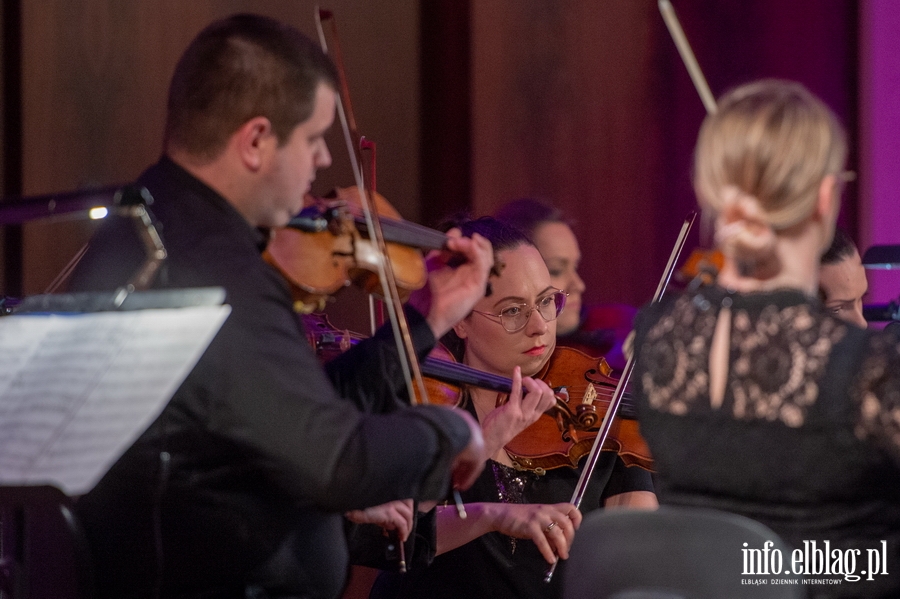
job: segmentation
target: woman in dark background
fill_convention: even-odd
[[[558,572],[549,586],[543,579],[549,564],[558,557],[565,558],[582,515],[570,502],[582,469],[563,466],[541,472],[517,468],[504,446],[524,428],[501,425],[503,407],[496,392],[473,388],[465,390],[465,407],[479,419],[488,445],[499,425],[508,433],[496,448],[483,474],[472,489],[462,494],[470,516],[462,521],[452,506],[437,508],[437,556],[429,567],[414,569],[407,574],[390,576],[400,589],[399,595],[387,595],[382,587],[374,596],[510,599],[559,597],[561,576]],[[478,233],[491,241],[499,261],[505,264],[500,275],[491,279],[493,290],[453,332],[463,346],[462,360],[465,364],[493,374],[508,376],[518,368],[523,376],[534,376],[550,359],[556,347],[556,324],[568,310],[564,292],[554,286],[542,256],[520,231],[489,217],[462,224],[463,235]],[[657,504],[648,470],[627,466],[614,452],[603,452],[581,506],[587,511],[607,507],[654,508]]]

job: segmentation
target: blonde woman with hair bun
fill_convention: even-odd
[[[768,80],[743,86],[722,99],[718,112],[706,120],[701,128],[695,155],[694,184],[701,206],[716,216],[716,241],[726,258],[723,284],[739,290],[773,289],[802,282],[801,288],[808,288],[807,274],[817,269],[793,261],[799,251],[815,262],[830,244],[839,207],[841,184],[850,176],[844,169],[847,153],[847,144],[843,130],[829,109],[801,85],[789,82]]]
[[[830,245],[838,215],[848,152],[845,134],[833,113],[801,84],[766,79],[744,85],[726,94],[701,127],[694,157],[694,185],[701,207],[715,221],[715,240],[725,260],[715,285],[692,290],[641,310],[636,324],[634,383],[642,434],[648,441],[658,469],[657,490],[660,503],[710,507],[737,513],[767,524],[789,544],[802,550],[812,542],[859,556],[855,576],[837,576],[841,584],[808,587],[814,597],[900,597],[900,346],[896,338],[839,320],[816,299],[820,258]],[[885,556],[887,567],[862,576],[870,550]]]

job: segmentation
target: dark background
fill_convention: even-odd
[[[689,178],[692,147],[704,110],[653,0],[529,0],[372,2],[341,0],[329,5],[336,15],[358,129],[377,144],[378,188],[407,219],[430,225],[460,208],[483,214],[515,196],[535,196],[556,202],[573,222],[583,248],[587,302],[616,301],[639,305],[651,296],[684,216],[695,206]],[[313,4],[294,0],[226,1],[10,0],[3,3],[3,190],[6,198],[117,184],[133,178],[159,155],[167,83],[175,61],[193,35],[211,19],[245,9],[270,14],[314,35]],[[798,79],[823,98],[845,121],[854,150],[851,167],[867,175],[856,154],[860,122],[860,3],[850,0],[757,0],[750,2],[675,0],[675,8],[715,96],[750,78],[775,77]],[[89,236],[91,223],[68,221],[4,228],[1,294],[20,296],[41,293]],[[352,183],[343,142],[331,136],[335,165],[318,178],[316,191]],[[861,231],[858,184],[849,188],[840,220],[856,238]]]
[[[587,284],[586,303],[608,301],[641,305],[652,296],[684,216],[696,206],[690,186],[691,151],[704,110],[653,0],[396,0],[390,1],[336,0],[325,5],[336,14],[358,130],[377,143],[379,189],[407,219],[429,225],[460,209],[483,215],[515,196],[533,196],[556,202],[572,221],[584,255],[581,273]],[[123,183],[135,177],[160,154],[166,90],[174,63],[192,37],[212,19],[248,9],[274,16],[314,35],[313,2],[287,0],[4,0],[0,17],[0,115],[2,200]],[[900,24],[894,0],[672,0],[714,95],[753,78],[776,77],[800,80],[834,109],[849,130],[851,166],[860,175],[848,188],[840,221],[863,248],[872,243],[900,243],[898,211],[900,102]],[[80,215],[0,228],[0,295],[19,297],[41,293],[88,239],[94,225]],[[317,192],[352,184],[344,145],[334,131],[330,139],[335,164],[316,181]],[[362,293],[347,290],[331,310],[340,324],[364,331]],[[900,280],[882,285],[880,302],[898,295]],[[700,231],[694,231],[687,250],[703,242]]]

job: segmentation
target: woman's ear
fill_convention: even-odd
[[[457,323],[453,326],[453,330],[456,335],[461,339],[466,339],[467,335],[465,323],[468,318],[468,316]]]
[[[825,176],[820,184],[814,218],[817,221],[822,224],[822,243],[821,252],[824,253],[828,248],[832,241],[840,208],[840,195],[839,181],[835,175],[831,174]]]
[[[838,188],[838,178],[833,174],[828,174],[823,179],[820,184],[818,193],[816,209],[816,215],[821,219],[832,219],[836,220],[840,204],[840,196]]]

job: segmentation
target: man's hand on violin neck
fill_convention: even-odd
[[[469,314],[477,301],[484,297],[488,279],[488,274],[493,264],[493,252],[490,242],[482,236],[476,234],[471,238],[463,238],[451,230],[445,251],[432,253],[428,258],[430,303],[427,309],[427,320],[437,338],[442,337],[458,322]],[[455,258],[461,256],[465,260],[457,266],[449,266],[448,262],[451,256]]]

